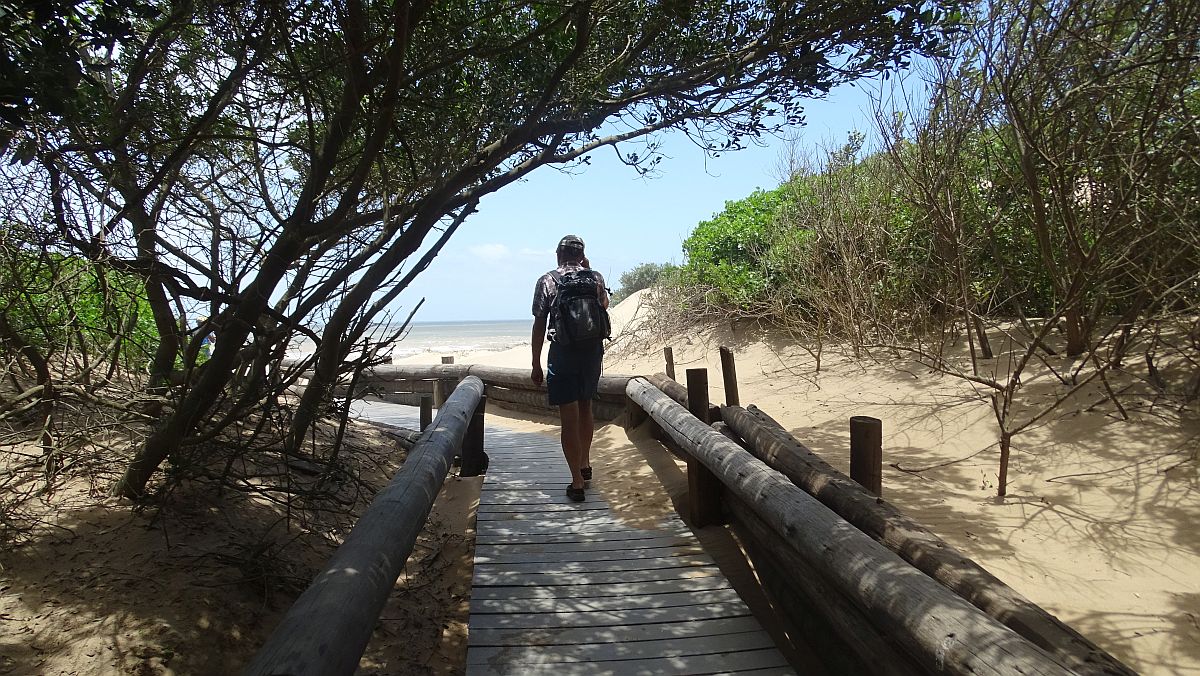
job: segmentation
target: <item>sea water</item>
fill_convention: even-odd
[[[488,351],[501,351],[524,345],[529,345],[533,318],[527,320],[475,321],[414,322],[407,327],[399,340],[390,348],[381,350],[381,355],[397,360],[427,354],[434,364],[440,356],[460,355],[467,352]],[[313,341],[305,337],[293,344],[288,354],[289,358],[300,358],[312,353],[316,347]],[[393,334],[398,327],[381,327],[374,332],[377,337]]]
[[[501,351],[530,343],[532,320],[492,321],[414,322],[407,330],[402,339],[393,346],[391,353],[395,360],[427,353],[434,355],[450,355],[479,351]]]

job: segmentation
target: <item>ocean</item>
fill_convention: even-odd
[[[396,360],[427,353],[441,355],[451,355],[477,351],[500,351],[529,344],[532,326],[532,317],[528,320],[488,321],[421,322],[414,322],[405,335],[393,348],[392,355]]]
[[[429,357],[454,355],[478,351],[501,351],[524,345],[529,345],[532,326],[532,317],[528,320],[419,322],[414,322],[399,341],[393,347],[390,354],[395,361],[428,353]],[[312,353],[315,345],[309,338],[302,338],[289,349],[289,358],[299,358]]]

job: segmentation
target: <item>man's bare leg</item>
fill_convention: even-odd
[[[586,400],[578,402],[579,442],[581,451],[580,456],[580,468],[590,468],[590,450],[592,442],[594,429],[594,419],[591,400]]]
[[[581,408],[578,401],[559,405],[561,428],[560,438],[565,458],[572,476],[572,488],[584,488],[585,483],[581,473],[583,454],[581,424]],[[587,417],[591,419],[590,404],[589,402]]]

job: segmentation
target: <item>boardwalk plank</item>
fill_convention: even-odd
[[[670,624],[574,628],[539,629],[487,629],[471,630],[469,637],[470,647],[507,646],[572,646],[584,644],[616,643],[704,636],[719,636],[740,632],[760,631],[761,627],[753,617],[746,616]]]
[[[607,572],[531,573],[482,570],[476,570],[474,580],[476,585],[485,586],[519,586],[582,585],[641,582],[721,576],[719,569],[714,566],[689,566],[685,567],[650,570],[636,570]]]
[[[518,574],[557,573],[563,574],[675,569],[683,567],[710,567],[715,565],[712,559],[705,554],[668,557],[620,559],[616,560],[598,560],[567,562],[561,561],[526,562],[476,563],[476,570],[486,574],[499,572]]]
[[[501,533],[489,527],[482,536],[477,533],[477,541],[481,544],[545,544],[574,542],[587,543],[631,541],[637,541],[649,538],[680,538],[685,537],[683,533],[657,530],[653,531],[640,531],[629,529],[618,531],[596,531],[576,533],[527,533],[523,534]],[[477,524],[477,532],[481,524]]]
[[[546,664],[640,659],[692,655],[725,654],[733,652],[771,648],[774,644],[764,632],[744,632],[717,636],[682,637],[665,640],[636,641],[617,643],[584,644],[564,647],[552,653],[548,653],[541,647],[496,647],[482,648],[472,651],[469,665],[486,665],[498,663],[513,665],[541,665]]]
[[[703,553],[703,549],[696,545],[680,545],[682,546],[590,551],[572,551],[560,552],[518,551],[482,553],[477,550],[475,556],[476,564],[527,563],[535,563],[539,562],[554,563],[627,560],[632,559],[650,559],[677,556],[691,556]]]
[[[685,674],[717,674],[740,673],[747,669],[768,669],[781,670],[768,673],[791,673],[779,653],[773,648],[768,650],[750,651],[726,654],[668,657],[639,660],[598,661],[587,663],[548,662],[541,664],[520,664],[468,665],[467,674],[504,674],[518,672],[522,674],[547,674],[564,675],[585,674],[589,676],[598,674],[651,675],[676,673]]]
[[[639,608],[662,608],[691,605],[699,603],[736,603],[740,598],[733,589],[719,589],[700,592],[674,592],[654,594],[636,594],[585,598],[571,597],[556,599],[550,598],[502,599],[488,600],[472,598],[470,605],[470,614],[499,613],[572,612],[586,612],[608,610],[627,610]]]
[[[694,539],[669,534],[657,535],[647,534],[642,538],[627,537],[613,538],[615,537],[579,536],[534,542],[504,541],[493,543],[476,543],[476,554],[499,555],[519,553],[554,553],[577,552],[624,551],[634,549],[672,548],[698,545]]]
[[[574,599],[601,598],[611,596],[668,593],[701,593],[713,590],[730,589],[731,585],[724,577],[710,576],[706,577],[649,581],[630,583],[625,582],[601,584],[577,585],[516,586],[512,585],[479,586],[472,589],[472,599],[491,600],[539,598],[544,599]]]
[[[497,514],[511,514],[535,512],[547,515],[560,512],[582,512],[594,510],[608,511],[609,507],[607,503],[601,500],[595,500],[591,502],[580,503],[542,504],[531,505],[527,504],[509,504],[481,503],[477,508],[477,515],[481,516]]]
[[[551,612],[489,612],[470,616],[469,626],[481,629],[525,629],[571,627],[621,627],[636,624],[671,624],[679,622],[693,622],[697,620],[717,620],[722,617],[744,617],[751,613],[740,600],[732,603],[707,603],[687,605],[671,605],[664,608],[635,608],[623,610],[598,610]]]
[[[567,513],[556,515],[550,518],[544,518],[540,515],[529,515],[505,519],[483,519],[482,522],[487,523],[491,533],[495,535],[537,534],[596,534],[610,532],[641,532],[642,529],[630,525],[628,521],[613,518],[610,514],[591,512],[582,514],[576,513]],[[668,528],[673,524],[661,523],[658,528]]]
[[[470,616],[469,626],[473,629],[582,627],[587,626],[598,627],[677,623],[711,619],[741,617],[749,615],[748,609],[740,600],[730,603],[707,603],[695,605],[603,611],[590,611],[534,613],[496,613],[474,614]]]

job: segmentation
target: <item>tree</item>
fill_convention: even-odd
[[[58,245],[95,263],[141,276],[160,337],[148,387],[168,397],[168,410],[140,447],[115,492],[137,498],[160,463],[266,401],[285,384],[277,363],[290,341],[307,332],[317,345],[312,378],[284,446],[294,453],[306,427],[325,403],[350,351],[481,198],[549,164],[586,163],[588,153],[612,146],[629,165],[645,169],[656,161],[654,134],[678,129],[712,152],[732,150],[784,120],[798,120],[805,97],[819,96],[835,84],[901,64],[910,52],[935,48],[954,8],[879,0],[860,0],[837,8],[769,2],[494,4],[345,1],[330,3],[267,2],[248,6],[156,2],[157,19],[140,19],[114,49],[84,48],[81,84],[61,116],[37,115],[18,135],[20,144],[33,144],[32,163],[8,170],[43,176],[50,200],[30,200],[19,218],[54,233]],[[198,340],[215,329],[219,334],[210,361],[197,368]],[[179,361],[191,375],[175,386],[171,373]],[[195,330],[189,314],[209,317]]]
[[[982,6],[976,30],[965,36],[951,61],[938,64],[929,83],[933,94],[923,114],[908,119],[908,127],[890,137],[891,154],[910,186],[909,199],[935,225],[948,253],[933,262],[952,264],[961,293],[951,285],[941,294],[983,335],[975,286],[1022,322],[1021,331],[1004,331],[1005,356],[984,372],[972,361],[971,373],[962,373],[938,355],[922,354],[940,367],[987,388],[1000,432],[999,495],[1004,496],[1013,437],[1038,424],[1087,384],[1099,382],[1122,418],[1128,416],[1107,378],[1139,336],[1147,342],[1148,375],[1153,382],[1160,324],[1196,304],[1196,283],[1200,276],[1200,234],[1195,196],[1200,180],[1192,150],[1200,144],[1196,84],[1200,66],[1200,9],[1194,2],[1170,0],[1150,5],[1124,0],[1065,0],[1035,5],[997,0]],[[1040,359],[1063,387],[1046,405],[1016,401],[1027,369]],[[1060,325],[1065,336],[1066,364],[1048,362],[1050,336]],[[1026,320],[1026,309],[1041,315],[1040,326]],[[896,131],[885,116],[883,127]],[[1196,363],[1183,349],[1185,362]]]

